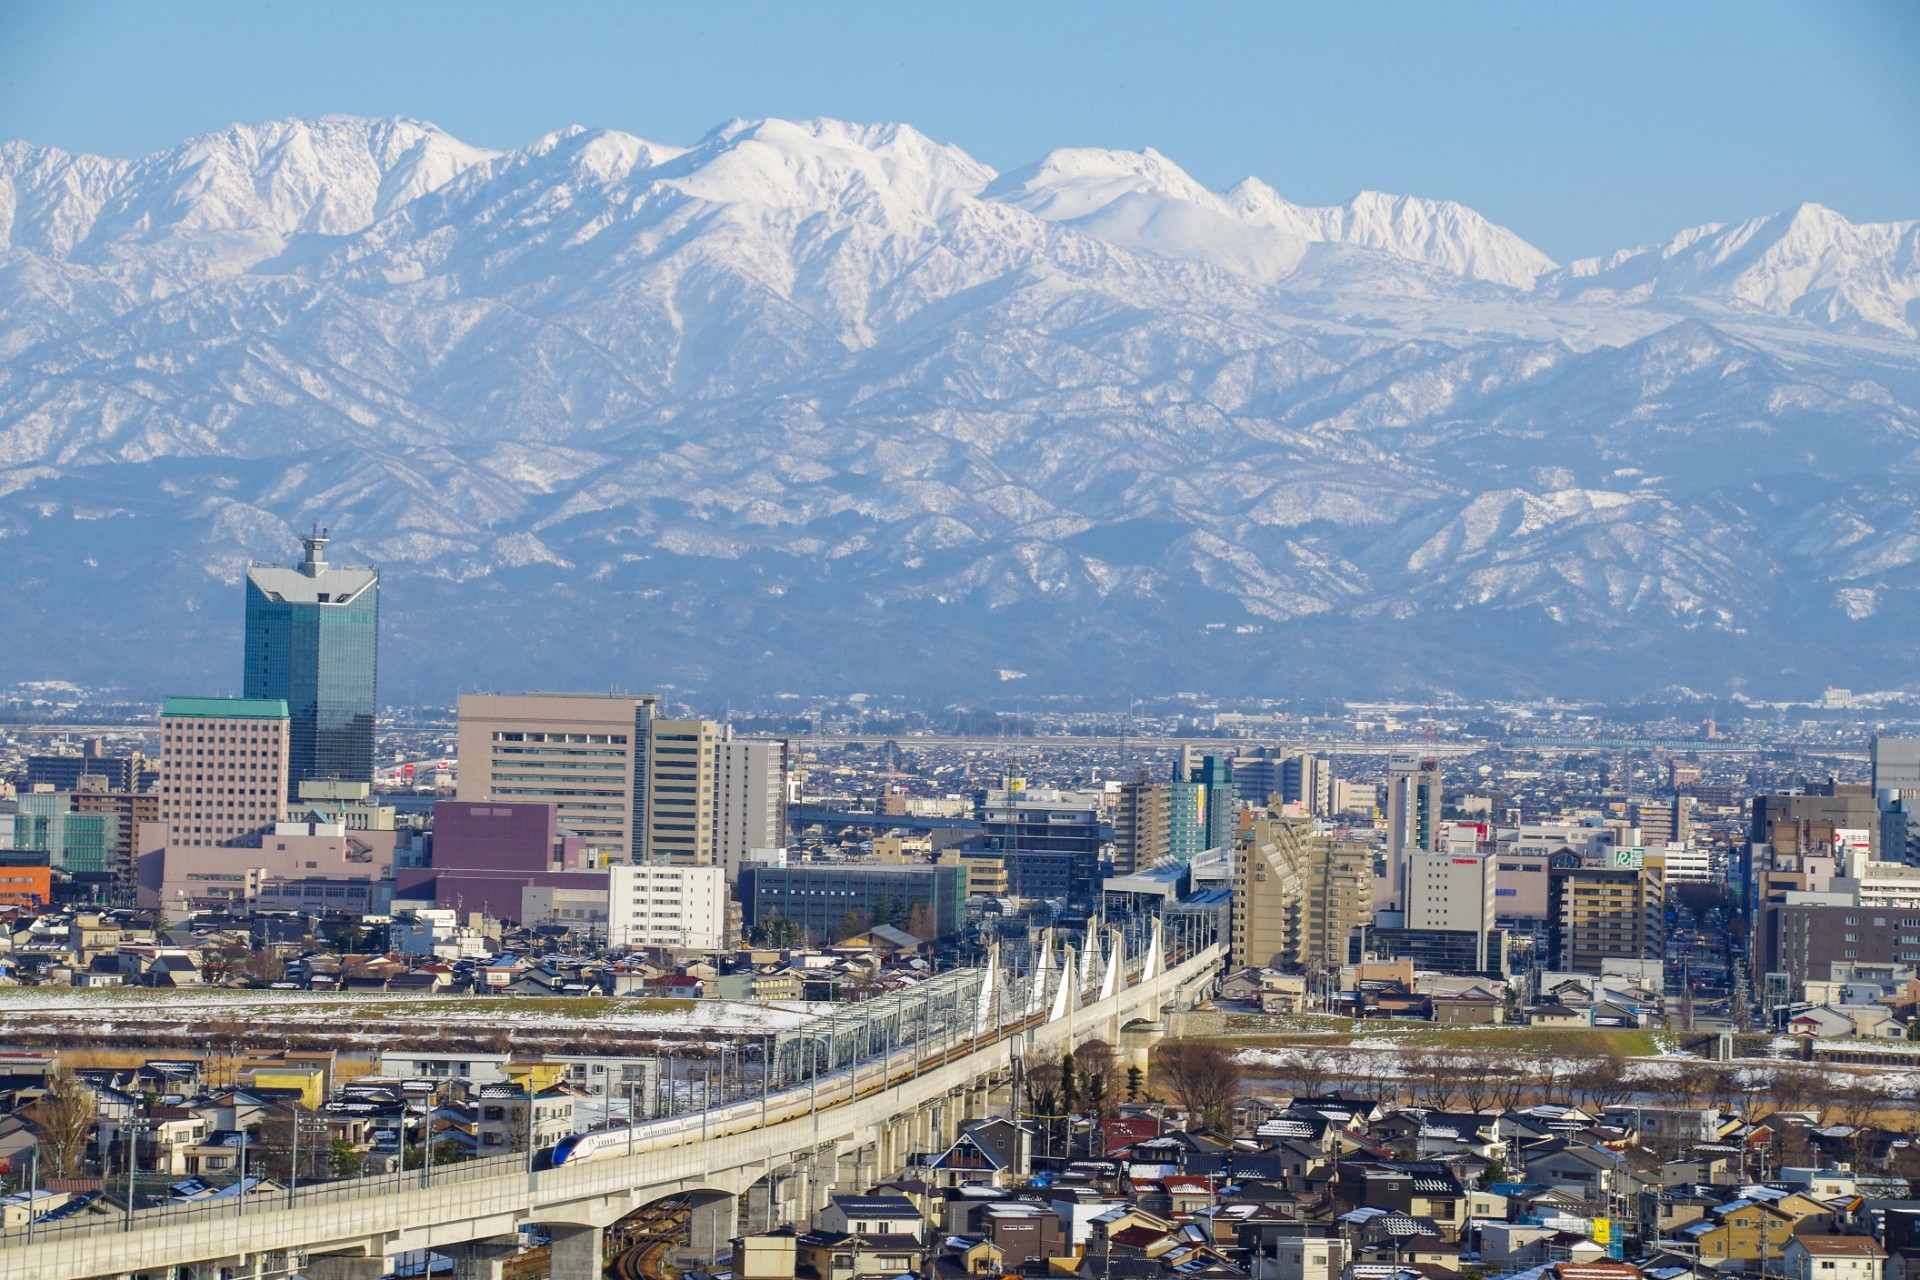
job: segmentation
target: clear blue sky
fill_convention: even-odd
[[[0,136],[128,157],[228,123],[331,111],[422,116],[477,144],[510,147],[571,122],[615,127],[668,142],[690,142],[724,119],[768,115],[905,121],[1004,170],[1058,146],[1155,147],[1216,188],[1253,173],[1299,202],[1335,203],[1363,187],[1462,200],[1564,259],[1662,238],[1681,227],[1820,201],[1859,221],[1920,217],[1920,3],[1643,3],[1223,4],[1173,3],[733,4],[696,0],[676,4],[316,3],[107,3],[0,0]]]

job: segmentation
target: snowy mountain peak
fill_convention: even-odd
[[[1681,295],[1782,316],[1795,316],[1840,329],[1891,330],[1909,337],[1920,336],[1920,221],[1856,224],[1826,206],[1807,202],[1792,209],[1733,224],[1708,224],[1684,230],[1665,243],[1578,262],[1546,284],[1565,297],[1592,289],[1631,299]]]
[[[1171,161],[1149,147],[1138,152],[1085,148],[1065,148],[1053,150],[1036,162],[1004,174],[985,191],[986,197],[1019,207],[1050,221],[1071,221],[1093,216],[1124,197],[1139,194],[1184,201],[1203,207],[1217,206],[1218,198]]]
[[[1442,267],[1462,275],[1525,289],[1558,264],[1514,233],[1457,202],[1364,191],[1345,205],[1310,211],[1324,220],[1326,238],[1379,249]]]
[[[1298,263],[1308,242],[1351,244],[1435,266],[1458,275],[1525,289],[1556,264],[1520,237],[1456,203],[1364,192],[1345,205],[1319,209],[1292,204],[1259,179],[1247,178],[1220,194],[1209,190],[1160,153],[1066,148],[1000,178],[984,194],[1089,234],[1161,256],[1202,260],[1266,281],[1282,277]]]
[[[71,156],[50,149],[11,147],[0,162],[0,227],[8,231],[5,242],[51,256],[99,254],[116,244],[208,235],[348,235],[448,181],[495,154],[466,144],[428,123],[400,117],[377,119],[332,115],[235,126],[193,138],[173,149],[130,162]]]
[[[956,147],[940,143],[904,124],[862,125],[826,118],[798,121],[771,119],[735,120],[713,131],[660,176],[688,195],[718,203],[807,208],[844,207],[879,195],[889,202],[932,212],[949,208],[955,199],[974,195],[994,179],[993,171]]]

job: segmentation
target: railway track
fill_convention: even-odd
[[[614,1228],[625,1246],[606,1266],[605,1275],[612,1280],[668,1280],[666,1265],[674,1248],[686,1242],[691,1220],[691,1208],[685,1197],[673,1197],[644,1207]]]

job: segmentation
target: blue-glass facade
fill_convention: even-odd
[[[1169,854],[1182,862],[1188,862],[1207,849],[1204,806],[1206,797],[1203,786],[1197,782],[1177,781],[1169,784]]]
[[[1193,780],[1203,789],[1203,810],[1205,829],[1205,848],[1220,848],[1230,846],[1236,838],[1238,819],[1235,790],[1230,759],[1221,756],[1207,755],[1203,760]]]
[[[331,567],[324,561],[325,536],[307,538],[307,559],[295,569],[259,565],[248,572],[246,595],[244,697],[285,700],[289,715],[289,794],[296,794],[299,783],[310,780],[369,781],[373,775],[378,623],[378,575],[376,569]]]

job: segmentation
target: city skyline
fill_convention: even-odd
[[[1448,6],[1059,4],[670,6],[77,1],[7,10],[0,88],[0,1280],[210,1276],[502,1280],[1904,1280],[1920,1259],[1920,281],[1920,8],[1876,0]]]

